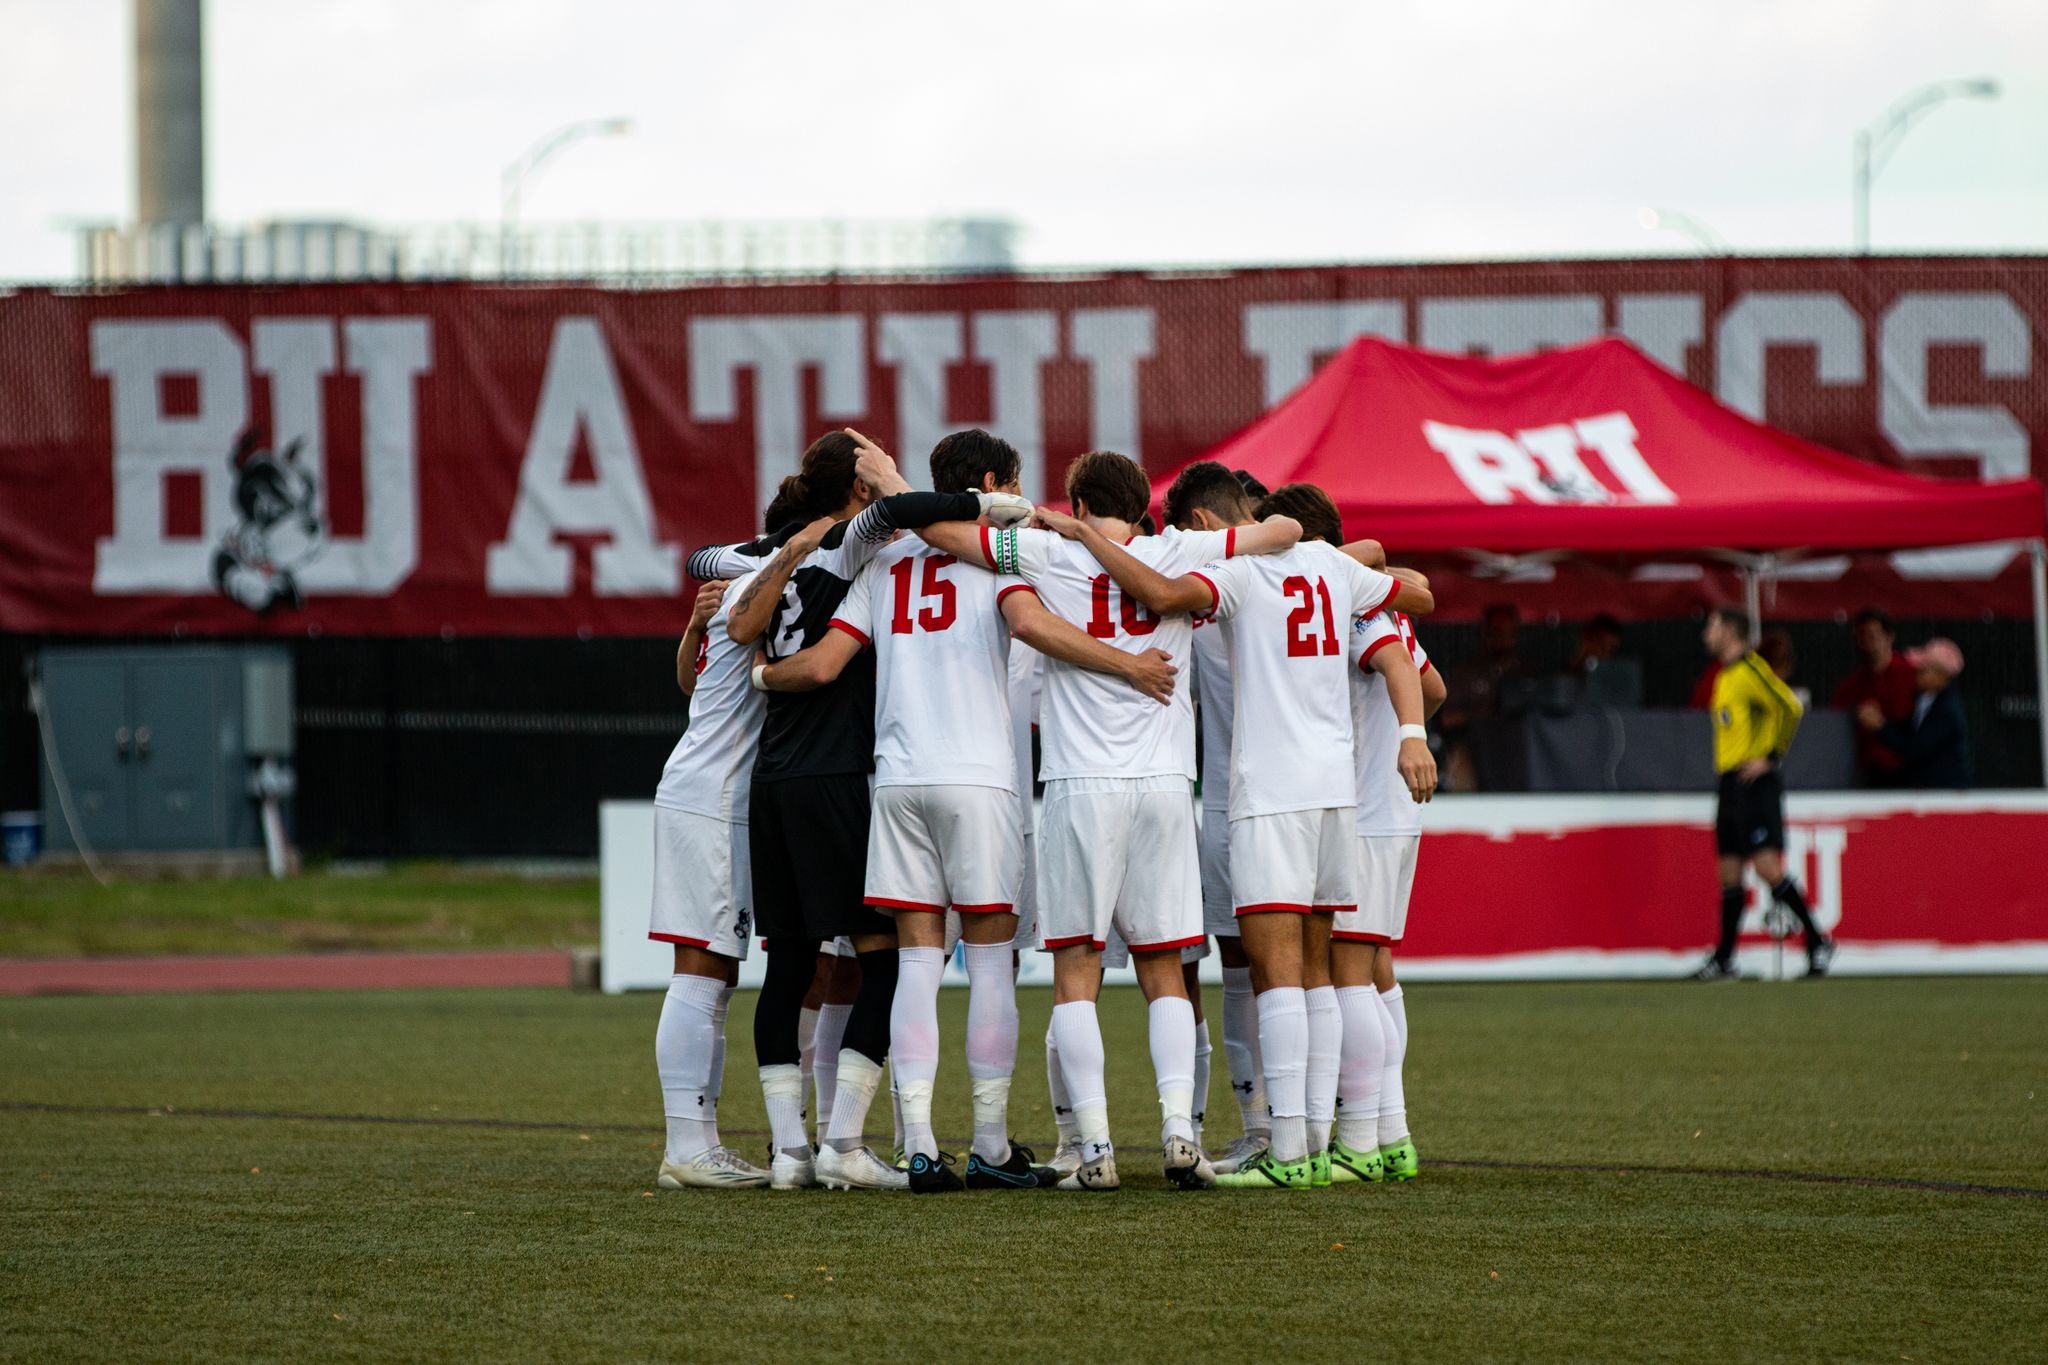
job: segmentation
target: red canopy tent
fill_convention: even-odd
[[[2033,480],[1987,483],[1934,480],[1853,459],[1748,419],[1614,337],[1535,355],[1495,360],[1427,352],[1360,337],[1273,410],[1202,457],[1249,470],[1270,486],[1308,480],[1330,492],[1354,533],[1378,536],[1403,555],[1461,551],[1486,556],[1612,552],[1709,555],[1741,565],[1755,618],[1757,580],[1792,551],[1917,549],[2012,541],[2031,541],[2036,654],[2044,717],[2044,763],[2048,763],[2048,585],[2042,540],[2048,519],[2043,487]]]

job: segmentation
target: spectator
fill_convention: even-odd
[[[1788,685],[1803,707],[1811,709],[1811,690],[1794,684],[1792,680],[1796,664],[1796,653],[1790,634],[1782,628],[1773,628],[1763,632],[1756,650],[1780,680]]]
[[[1903,660],[1914,672],[1918,691],[1906,720],[1889,722],[1877,700],[1864,701],[1856,712],[1860,728],[1898,761],[1896,785],[1911,788],[1967,788],[1973,781],[1964,711],[1953,683],[1964,667],[1960,648],[1947,638],[1936,638],[1919,648],[1906,651]]]
[[[1856,650],[1864,662],[1837,687],[1832,700],[1833,708],[1859,715],[1867,702],[1876,706],[1885,725],[1904,723],[1913,713],[1917,687],[1915,669],[1895,652],[1896,627],[1890,615],[1872,606],[1857,613],[1852,623]],[[1864,786],[1887,787],[1900,785],[1900,761],[1895,751],[1878,740],[1876,729],[1859,724],[1857,735],[1857,764]]]
[[[1481,785],[1471,729],[1473,721],[1492,719],[1500,714],[1503,692],[1527,674],[1518,653],[1519,611],[1511,604],[1497,602],[1486,607],[1482,617],[1482,647],[1478,654],[1464,658],[1449,674],[1454,679],[1439,720],[1445,747],[1445,768],[1455,790],[1475,790]]]
[[[1568,666],[1571,672],[1582,674],[1592,667],[1618,657],[1622,640],[1621,624],[1612,614],[1603,613],[1594,617],[1582,627],[1578,644]]]

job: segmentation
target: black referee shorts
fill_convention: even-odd
[[[750,799],[750,859],[757,930],[762,937],[823,940],[848,935],[894,932],[894,921],[864,905],[865,868],[871,803],[868,775],[856,773],[794,778],[753,784]]]
[[[1763,850],[1782,851],[1785,845],[1783,805],[1783,782],[1780,772],[1774,768],[1751,782],[1745,782],[1733,771],[1721,774],[1716,819],[1716,847],[1718,855],[1748,858]]]

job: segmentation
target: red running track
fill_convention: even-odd
[[[63,994],[123,994],[173,992],[355,990],[483,987],[567,987],[571,980],[571,955],[565,951],[415,952],[128,958],[0,959],[0,996]]]

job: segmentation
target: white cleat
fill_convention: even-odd
[[[1188,1189],[1214,1188],[1216,1184],[1216,1171],[1209,1158],[1194,1144],[1183,1138],[1175,1137],[1167,1140],[1164,1147],[1164,1173],[1169,1182],[1179,1188]]]
[[[1113,1151],[1091,1162],[1085,1164],[1058,1182],[1055,1188],[1060,1190],[1111,1191],[1120,1188],[1120,1183],[1115,1164]]]
[[[802,1189],[815,1188],[818,1184],[813,1161],[810,1154],[799,1155],[778,1151],[773,1154],[769,1187],[778,1190]]]
[[[1079,1170],[1083,1163],[1079,1147],[1071,1142],[1062,1141],[1047,1164],[1051,1168],[1057,1170],[1063,1178]]]
[[[828,1144],[818,1151],[815,1164],[818,1182],[829,1189],[851,1190],[856,1189],[907,1190],[909,1186],[908,1174],[891,1166],[865,1146],[842,1154]]]
[[[1269,1136],[1263,1133],[1243,1134],[1212,1161],[1212,1174],[1230,1174],[1241,1170],[1256,1160],[1269,1147]]]
[[[753,1165],[729,1148],[720,1145],[700,1153],[689,1161],[679,1164],[663,1160],[656,1182],[659,1188],[671,1190],[687,1188],[760,1188],[770,1183],[770,1172]]]

